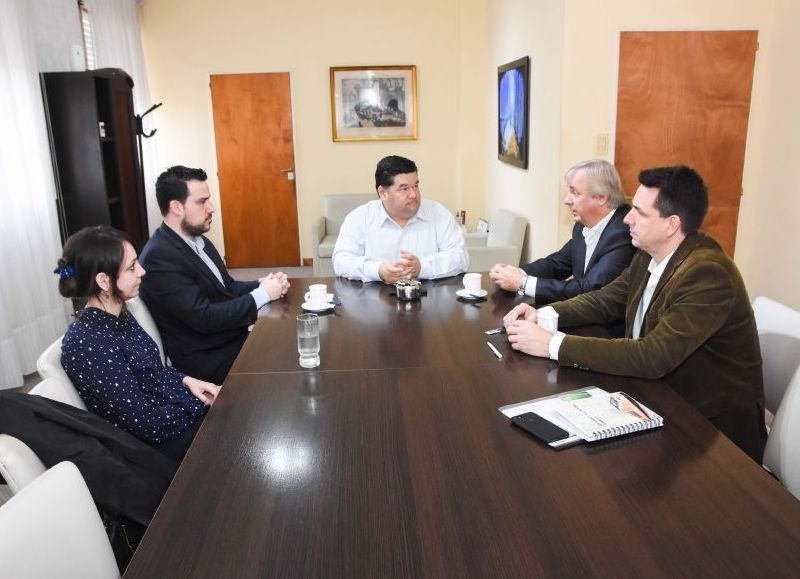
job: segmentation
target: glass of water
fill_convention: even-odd
[[[319,318],[317,314],[309,313],[304,313],[297,316],[297,337],[300,366],[306,368],[314,368],[320,364],[319,352],[320,348],[319,335]]]

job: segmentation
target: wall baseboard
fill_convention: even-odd
[[[313,258],[302,258],[302,264],[304,267],[308,267],[313,266]]]

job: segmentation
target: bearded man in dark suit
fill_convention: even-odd
[[[220,255],[212,243],[203,234],[209,231],[214,211],[205,170],[174,166],[160,175],[156,183],[156,195],[164,220],[142,250],[140,260],[147,273],[142,281],[140,294],[158,326],[166,354],[177,369],[192,376],[218,384],[222,383],[248,335],[248,327],[256,321],[258,309],[270,301],[282,298],[289,289],[287,276],[280,272],[249,282],[236,281],[230,276]]]
[[[762,364],[753,310],[739,271],[714,240],[698,231],[708,209],[708,194],[702,179],[694,170],[683,166],[644,170],[639,175],[640,184],[625,222],[629,225],[633,245],[640,249],[627,270],[605,287],[553,305],[562,327],[604,323],[625,316],[626,339],[608,340],[547,332],[536,324],[537,310],[525,304],[515,307],[504,319],[512,348],[533,355],[550,358],[565,366],[619,375],[664,380],[760,465],[766,438]]]

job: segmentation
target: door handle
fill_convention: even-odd
[[[287,178],[290,182],[294,180],[294,172],[292,167],[289,168],[285,169],[281,169],[280,172],[285,173]]]

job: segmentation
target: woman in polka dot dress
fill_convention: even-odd
[[[190,377],[162,363],[157,345],[125,308],[125,301],[137,296],[144,270],[138,262],[136,252],[124,233],[107,226],[85,227],[68,239],[56,271],[59,275],[59,291],[63,297],[87,299],[85,308],[78,313],[63,338],[61,363],[89,409],[137,437],[151,444],[168,456],[180,461],[199,427],[208,408],[215,400],[219,386]]]

